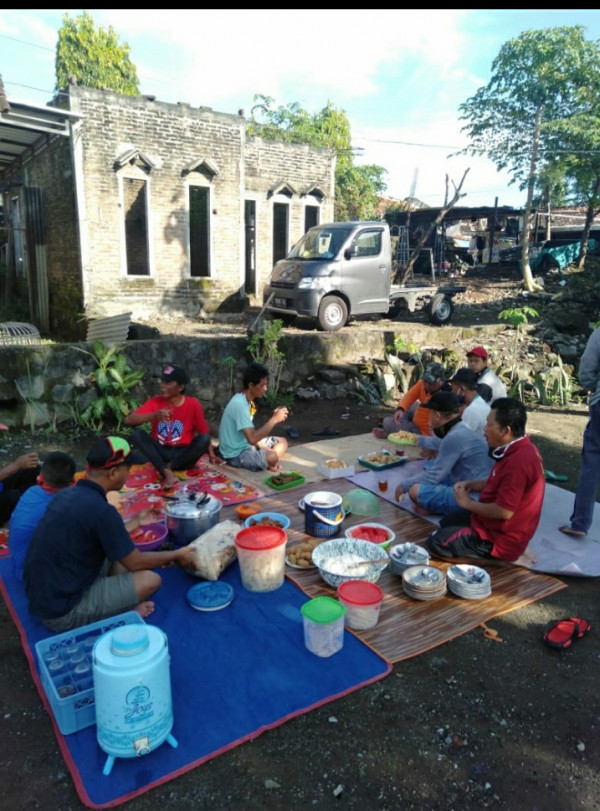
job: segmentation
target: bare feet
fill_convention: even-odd
[[[172,470],[165,468],[163,472],[163,479],[165,488],[170,489],[174,487],[179,484],[179,480]]]
[[[139,603],[134,610],[143,618],[150,616],[154,611],[155,605],[153,601],[144,601]]]

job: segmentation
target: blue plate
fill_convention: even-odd
[[[187,593],[187,599],[191,607],[200,611],[216,611],[226,607],[231,603],[234,597],[234,590],[231,585],[221,581],[205,581],[192,586]]]

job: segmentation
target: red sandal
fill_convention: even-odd
[[[591,630],[591,625],[587,620],[576,617],[572,617],[553,622],[544,635],[543,640],[549,647],[560,649],[565,649],[571,646],[573,642],[581,638]]]

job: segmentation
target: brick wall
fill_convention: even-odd
[[[245,254],[243,208],[245,198],[257,201],[257,290],[259,294],[272,266],[272,201],[269,192],[279,181],[290,184],[296,191],[290,201],[290,247],[304,232],[304,209],[308,198],[300,196],[302,191],[315,182],[326,195],[321,221],[333,219],[333,186],[334,154],[329,150],[250,139],[246,142],[244,117],[181,104],[170,104],[73,86],[70,90],[70,109],[82,114],[74,171],[83,189],[84,210],[82,214],[83,280],[86,315],[96,317],[132,310],[134,318],[147,318],[162,312],[196,315],[201,309],[214,310],[226,300],[242,303],[245,275]],[[126,276],[125,262],[121,176],[147,180],[150,276]],[[188,193],[190,183],[210,188],[211,275],[209,279],[189,277]],[[186,173],[186,167],[202,159],[206,162]],[[127,153],[132,159],[120,166],[116,163]]]

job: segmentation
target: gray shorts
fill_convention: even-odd
[[[267,460],[267,450],[276,446],[279,441],[278,436],[269,436],[260,441],[260,446],[251,446],[245,450],[237,457],[225,460],[230,464],[235,467],[247,469],[253,471],[258,471],[267,469],[268,465]]]
[[[69,612],[61,617],[43,620],[44,625],[52,631],[61,632],[130,610],[134,609],[140,602],[135,590],[132,573],[128,572],[121,574],[109,575],[109,571],[112,565],[111,561],[106,561],[96,581],[84,591],[80,600]]]

